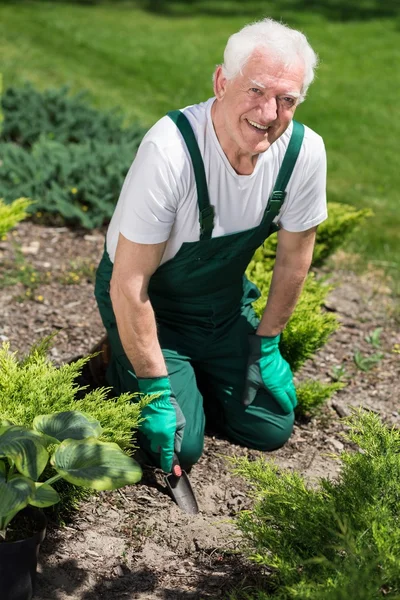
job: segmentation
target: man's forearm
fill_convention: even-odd
[[[298,265],[284,265],[276,264],[274,270],[266,307],[257,331],[257,335],[272,337],[281,333],[290,317],[295,307],[308,272],[308,268],[304,265],[299,269]]]
[[[137,376],[146,378],[159,377],[167,375],[167,370],[158,339],[155,316],[149,298],[135,298],[120,289],[111,294],[114,312],[116,317],[119,335],[126,354]]]

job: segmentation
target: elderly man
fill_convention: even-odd
[[[158,121],[144,138],[128,174],[107,233],[106,250],[97,271],[96,296],[112,354],[106,377],[117,392],[135,391],[156,397],[144,408],[139,442],[165,472],[170,471],[174,450],[185,468],[195,463],[202,454],[206,413],[233,442],[268,451],[283,445],[292,434],[296,396],[291,369],[279,352],[280,335],[296,304],[311,261],[317,225],[326,218],[326,159],[322,137],[292,119],[313,78],[317,58],[303,34],[268,18],[247,26],[229,38],[224,55],[224,63],[214,70],[214,98],[170,113]],[[251,307],[260,292],[243,274],[255,250],[274,231],[278,231],[278,249],[268,301],[260,322]]]

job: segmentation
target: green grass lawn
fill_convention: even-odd
[[[1,63],[5,87],[28,80],[41,88],[69,83],[73,91],[87,89],[94,105],[105,108],[121,106],[130,121],[137,120],[149,126],[168,110],[204,100],[212,95],[211,78],[214,65],[220,62],[227,37],[246,23],[268,14],[300,28],[306,33],[321,59],[317,80],[310,89],[309,97],[297,112],[297,117],[324,137],[328,152],[329,172],[328,199],[348,202],[358,207],[371,207],[376,214],[353,239],[349,248],[364,256],[364,264],[385,268],[393,277],[395,286],[399,281],[400,174],[399,153],[400,126],[397,92],[400,87],[400,19],[364,13],[357,19],[356,9],[342,21],[332,12],[296,8],[295,3],[225,2],[193,3],[187,11],[184,5],[176,5],[172,15],[155,13],[139,9],[132,3],[106,3],[95,6],[54,2],[25,2],[21,0],[0,5],[0,41]],[[360,8],[371,4],[358,0]],[[325,1],[325,7],[337,5]]]

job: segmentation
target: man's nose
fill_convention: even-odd
[[[271,97],[271,98],[265,100],[262,107],[262,113],[263,119],[266,123],[267,122],[271,121],[277,118],[278,108],[278,106],[277,101],[275,97]]]

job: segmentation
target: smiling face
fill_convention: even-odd
[[[222,73],[222,67],[218,67],[215,76],[214,90],[217,99],[213,106],[213,122],[217,136],[224,151],[234,168],[235,155],[253,159],[260,153],[264,152],[282,135],[289,125],[293,117],[301,91],[304,78],[304,66],[300,60],[286,69],[278,59],[267,56],[260,51],[254,51],[239,75],[229,81]]]

